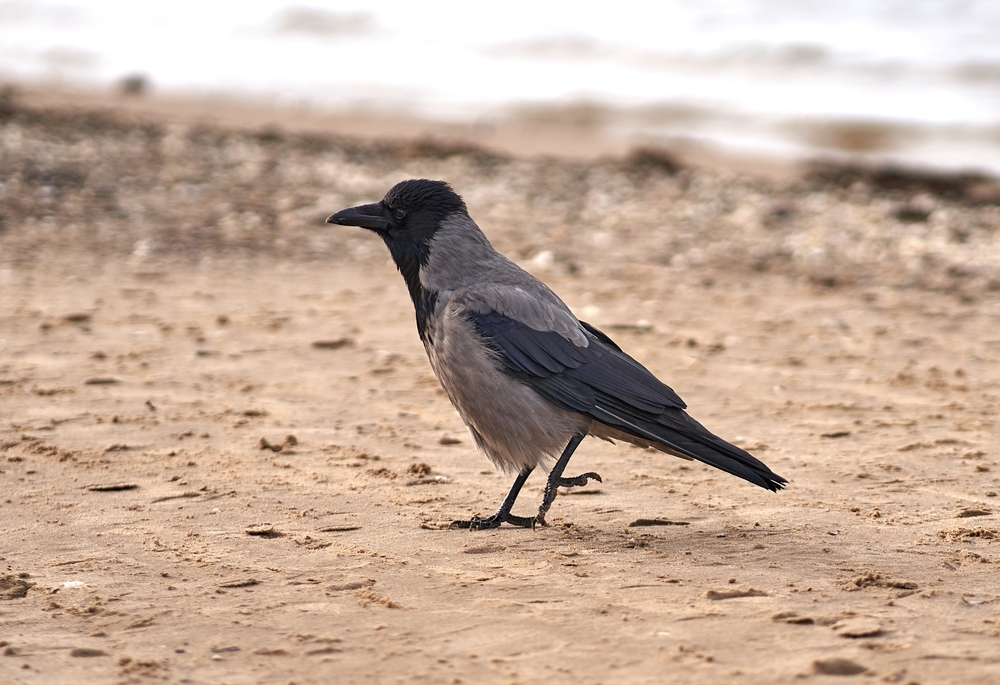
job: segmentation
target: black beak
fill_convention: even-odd
[[[383,207],[381,203],[362,205],[342,210],[328,217],[325,223],[349,226],[355,226],[377,231],[384,230],[388,225],[388,221],[383,216]]]

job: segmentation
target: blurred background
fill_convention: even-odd
[[[716,0],[696,2],[616,2],[613,7],[511,0],[498,9],[462,2],[415,3],[398,0],[293,3],[286,0],[252,0],[235,4],[185,0],[130,2],[110,0],[10,0],[0,3],[0,80],[27,86],[203,101],[253,102],[294,114],[434,122],[455,127],[487,143],[499,130],[570,127],[597,152],[640,145],[790,160],[820,157],[992,173],[1000,171],[1000,2],[965,0],[849,0],[833,3],[810,0]]]

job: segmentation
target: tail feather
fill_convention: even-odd
[[[594,418],[618,430],[650,442],[663,451],[679,453],[707,464],[771,491],[782,489],[787,483],[786,479],[770,470],[765,464],[744,450],[723,440],[706,429],[682,410],[670,409],[652,420],[632,414],[626,418],[619,412],[597,406],[594,411]]]

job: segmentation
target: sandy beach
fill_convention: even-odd
[[[1000,682],[1000,185],[995,179],[856,167],[711,164],[681,155],[592,144],[589,154],[560,154],[515,128],[478,146],[474,131],[310,122],[247,110],[233,115],[154,103],[10,92],[0,103],[0,681],[7,683],[711,683],[878,682],[919,684]],[[550,285],[575,310],[674,388],[706,427],[754,453],[790,483],[776,495],[707,467],[650,451],[588,439],[577,452],[570,470],[599,472],[605,481],[558,497],[543,528],[475,531],[448,530],[449,521],[494,511],[510,484],[476,448],[427,364],[404,285],[377,236],[322,223],[336,209],[380,198],[393,183],[412,176],[449,180],[496,247]],[[514,511],[536,509],[545,474],[533,475]],[[583,132],[567,131],[565,148],[581,150]]]

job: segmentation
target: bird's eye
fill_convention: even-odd
[[[394,217],[398,220],[402,220],[406,215],[406,210],[400,208],[396,208],[393,213]]]

